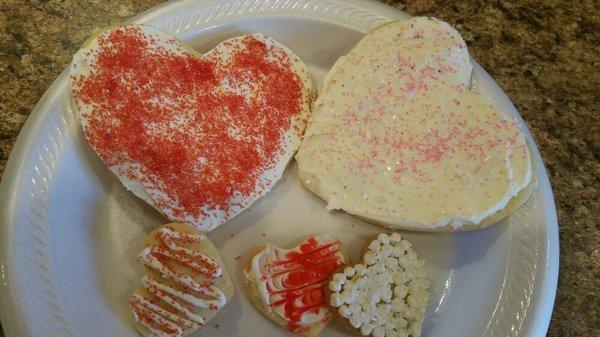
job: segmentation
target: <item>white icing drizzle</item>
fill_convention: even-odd
[[[370,243],[369,250],[364,257],[365,265],[361,264],[345,268],[343,272],[334,275],[328,286],[332,293],[328,302],[338,310],[339,314],[343,317],[364,336],[383,337],[401,336],[406,337],[416,337],[420,335],[428,294],[427,289],[428,283],[424,278],[423,261],[418,259],[409,242],[396,233],[390,235],[383,233]]]
[[[199,242],[205,238],[205,236],[200,234],[195,234],[183,233],[174,231],[167,227],[165,227],[159,231],[159,235],[165,245],[171,250],[176,252],[183,253],[187,256],[190,256],[194,258],[198,258],[208,265],[208,269],[202,266],[190,258],[187,263],[190,267],[209,277],[214,278],[221,276],[222,272],[220,265],[218,265],[214,259],[208,257],[197,251],[192,250],[176,244],[173,240],[192,242]]]
[[[158,230],[157,236],[167,248],[156,245],[148,246],[140,253],[139,258],[146,266],[160,273],[163,278],[172,280],[184,288],[184,291],[172,287],[160,282],[156,279],[146,276],[142,280],[141,285],[149,292],[175,310],[177,314],[168,311],[150,302],[138,294],[134,294],[130,300],[136,322],[146,327],[158,337],[178,337],[202,327],[204,323],[204,319],[193,311],[191,307],[215,310],[223,307],[227,301],[226,295],[213,284],[213,280],[222,275],[222,268],[215,260],[197,251],[184,247],[179,243],[198,243],[207,237],[202,234],[195,234],[179,232],[167,227]],[[207,281],[202,284],[195,280],[192,276],[179,273],[163,263],[159,257],[171,259],[189,268],[205,277]],[[196,296],[192,292],[197,292],[210,299]]]
[[[187,325],[189,321],[182,319],[178,316],[148,301],[143,297],[137,294],[133,294],[129,301],[131,306],[134,308],[133,312],[135,320],[146,327],[155,335],[159,337],[166,337],[181,336],[185,332],[192,330],[200,326],[191,322]],[[173,333],[165,332],[165,328]],[[158,326],[164,328],[159,330]]]

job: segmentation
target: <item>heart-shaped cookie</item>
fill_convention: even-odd
[[[326,298],[333,311],[341,320],[345,326],[363,336],[384,337],[418,337],[421,332],[421,327],[424,319],[428,297],[428,282],[425,278],[423,265],[424,261],[418,259],[416,254],[411,247],[411,243],[404,239],[397,233],[389,234],[383,233],[370,239],[365,246],[361,262],[353,266],[346,267],[332,274],[326,288]]]
[[[271,38],[261,34],[246,35],[226,40],[204,55],[200,55],[168,34],[147,26],[123,26],[107,30],[90,39],[74,57],[71,67],[73,105],[81,118],[84,134],[92,148],[128,189],[166,215],[170,220],[187,223],[203,231],[209,231],[240,212],[265,193],[280,179],[286,165],[298,147],[310,109],[313,91],[307,68],[293,52]]]
[[[263,314],[288,330],[306,336],[316,336],[324,327],[332,316],[324,298],[324,289],[328,278],[335,269],[347,263],[341,243],[330,234],[321,234],[308,237],[296,247],[291,249],[282,249],[269,244],[260,250],[249,260],[246,271],[246,292],[253,305]]]
[[[132,308],[137,330],[145,337],[181,337],[192,333],[202,327],[224,307],[234,295],[234,287],[228,272],[216,248],[206,236],[187,225],[179,223],[170,223],[156,229],[147,238],[144,250],[139,254],[139,259],[148,268],[148,275],[143,278],[140,286],[131,297],[129,302]]]
[[[446,23],[432,18],[417,17],[408,20],[386,24],[367,35],[346,55],[339,59],[328,74],[313,108],[313,113],[297,157],[300,181],[309,189],[327,201],[329,209],[342,209],[361,218],[393,228],[403,228],[430,231],[448,231],[478,228],[500,220],[521,205],[529,196],[532,179],[532,160],[523,133],[511,114],[495,106],[486,95],[471,87],[472,66],[466,44],[456,30]]]

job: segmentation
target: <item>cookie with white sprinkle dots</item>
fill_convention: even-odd
[[[348,266],[339,269],[331,275],[326,287],[326,299],[335,315],[339,318],[344,326],[363,336],[384,337],[419,337],[425,315],[429,283],[425,278],[424,261],[418,258],[410,242],[404,239],[397,233],[390,234],[382,233],[368,240],[363,251],[361,262],[353,266]]]

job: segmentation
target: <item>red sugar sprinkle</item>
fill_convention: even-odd
[[[297,74],[291,69],[289,57],[281,50],[269,48],[261,41],[249,35],[239,44],[231,44],[236,48],[232,57],[226,60],[216,53],[200,59],[185,51],[174,52],[152,43],[150,37],[135,27],[116,29],[99,39],[96,62],[91,65],[92,74],[74,78],[74,96],[78,101],[92,106],[92,111],[84,117],[88,124],[83,129],[90,144],[107,165],[116,166],[131,163],[139,165],[142,178],[138,178],[162,210],[170,210],[175,218],[190,216],[203,219],[207,213],[201,208],[229,210],[231,198],[236,195],[248,196],[254,193],[258,179],[262,172],[273,167],[277,156],[282,152],[281,136],[289,129],[292,118],[300,114],[301,85]],[[253,94],[247,95],[221,90],[224,81],[235,87],[244,87]],[[121,173],[133,179],[139,174],[134,169],[122,167]]]

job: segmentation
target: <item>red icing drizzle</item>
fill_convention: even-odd
[[[248,196],[254,193],[261,173],[273,167],[277,156],[282,153],[282,136],[289,128],[293,118],[299,117],[302,95],[300,79],[291,68],[289,58],[281,49],[270,47],[254,37],[248,36],[238,43],[227,43],[234,48],[231,58],[212,52],[203,58],[199,58],[183,50],[176,52],[166,49],[138,28],[130,27],[114,30],[98,39],[99,49],[94,51],[97,60],[90,66],[92,74],[73,78],[73,93],[76,102],[92,106],[92,112],[83,116],[87,123],[84,133],[93,148],[107,165],[114,166],[130,163],[139,164],[139,171],[120,166],[120,173],[132,179],[138,179],[162,210],[171,218],[181,220],[185,217],[203,218],[208,214],[202,208],[228,210],[233,204],[230,199],[236,195]],[[223,83],[244,92],[223,92]],[[259,190],[267,189],[273,182],[266,182]]]
[[[272,289],[267,282],[267,289],[272,296],[276,295],[282,299],[271,303],[271,306],[283,306],[285,315],[288,321],[287,329],[294,332],[301,333],[306,331],[310,328],[300,322],[302,316],[309,313],[318,314],[321,309],[326,308],[324,293],[324,284],[332,272],[338,267],[344,263],[342,256],[338,252],[340,251],[339,242],[319,243],[314,237],[310,237],[297,249],[284,254],[286,259],[272,263],[270,267],[276,267],[277,272],[269,276],[271,277],[283,276],[282,284],[285,290]],[[330,319],[328,314],[323,321]]]

